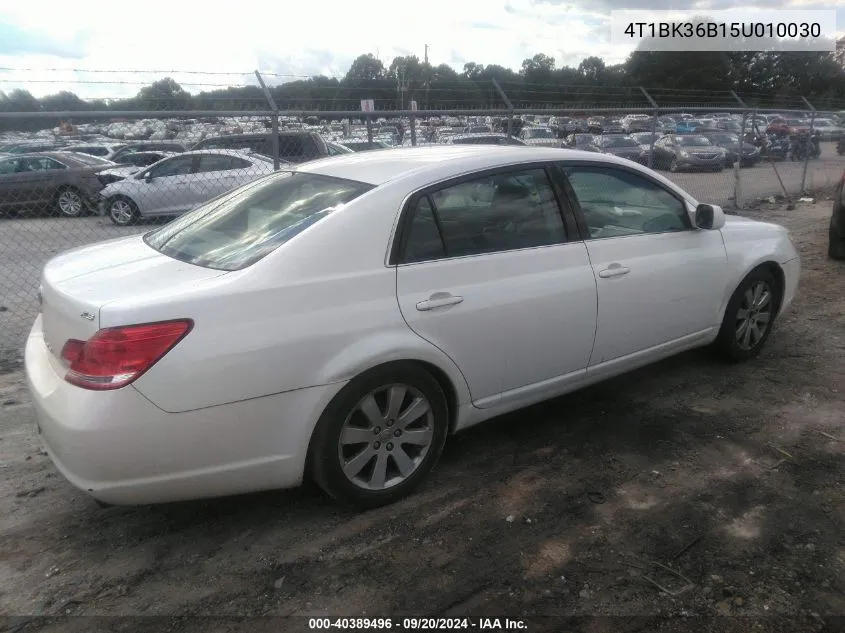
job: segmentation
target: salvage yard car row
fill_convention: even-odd
[[[347,153],[410,145],[410,135],[402,122],[384,121],[374,128],[372,142],[363,136],[367,128],[325,123],[313,129],[301,128],[281,130],[276,144],[269,133],[235,133],[208,137],[192,145],[175,140],[154,140],[119,143],[112,142],[52,143],[41,141],[0,146],[6,153],[0,155],[0,214],[13,215],[22,212],[48,212],[75,218],[90,212],[106,215],[117,225],[128,225],[146,216],[179,215],[216,196],[273,171],[275,162],[268,156],[277,155],[281,166]],[[613,155],[667,171],[719,171],[738,162],[741,167],[752,167],[766,157],[768,142],[758,147],[731,131],[736,122],[733,117],[693,118],[682,114],[671,120],[663,118],[657,131],[631,131],[643,128],[643,115],[630,115],[618,120],[601,117],[585,119],[523,117],[513,135],[498,131],[504,121],[490,117],[468,117],[462,126],[420,125],[416,144],[470,144],[566,147]],[[767,126],[776,126],[786,121],[775,117]],[[676,133],[682,125],[684,130],[700,129],[697,133]],[[574,132],[582,127],[592,132]]]

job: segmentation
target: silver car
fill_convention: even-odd
[[[122,225],[134,224],[140,217],[159,215],[173,216],[186,212],[215,197],[273,172],[273,161],[261,154],[232,150],[196,150],[175,155],[160,161],[134,174],[129,175],[109,184],[100,192],[101,200],[99,207],[101,215],[108,215],[115,224]],[[114,174],[118,177],[124,174]]]
[[[684,170],[699,170],[722,171],[725,167],[727,156],[726,150],[713,144],[710,140],[703,136],[691,134],[692,135],[667,135],[655,142],[653,164],[659,169],[667,169],[673,172]]]

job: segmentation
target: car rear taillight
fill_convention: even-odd
[[[121,388],[131,383],[148,370],[189,333],[193,326],[193,320],[185,319],[161,322],[101,329],[86,341],[70,339],[63,346],[61,357],[70,366],[64,380],[70,383],[89,390],[108,390]]]

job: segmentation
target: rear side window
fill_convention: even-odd
[[[312,174],[278,171],[275,175],[249,184],[197,208],[145,236],[145,243],[167,256],[199,266],[222,270],[238,270],[252,265],[296,235],[328,215],[337,207],[349,202],[373,188],[370,184]]]

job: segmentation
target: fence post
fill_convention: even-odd
[[[369,146],[372,150],[373,137],[373,133],[372,118],[368,113],[365,118],[366,122],[367,133],[368,143]]]
[[[739,135],[739,154],[734,169],[735,180],[734,187],[734,204],[737,209],[741,209],[743,204],[742,197],[741,162],[742,161],[745,129],[747,118],[747,106],[739,96],[732,90],[730,92],[734,99],[739,103],[742,110],[742,114],[741,131]]]
[[[649,154],[648,159],[648,167],[653,169],[653,151],[657,132],[659,111],[659,107],[657,103],[644,88],[645,87],[638,87],[654,109],[652,120]]]
[[[804,162],[801,182],[800,195],[804,195],[805,191],[807,171],[808,171],[808,164],[810,157],[810,150],[808,146]],[[810,137],[811,142],[814,129],[814,124],[816,113],[816,109],[803,95],[801,98],[811,111],[811,117],[809,133]]]
[[[279,111],[276,103],[264,81],[259,71],[254,70],[256,77],[264,93],[270,107],[273,112],[271,116],[272,136],[271,143],[274,166],[274,171],[279,170],[280,166],[279,129]]]
[[[512,137],[513,123],[513,105],[500,85],[494,76],[491,80],[495,88],[505,103],[509,111],[507,119],[507,135]]]
[[[410,132],[411,144],[414,148],[417,144],[416,123],[416,118],[412,112],[410,119]]]

